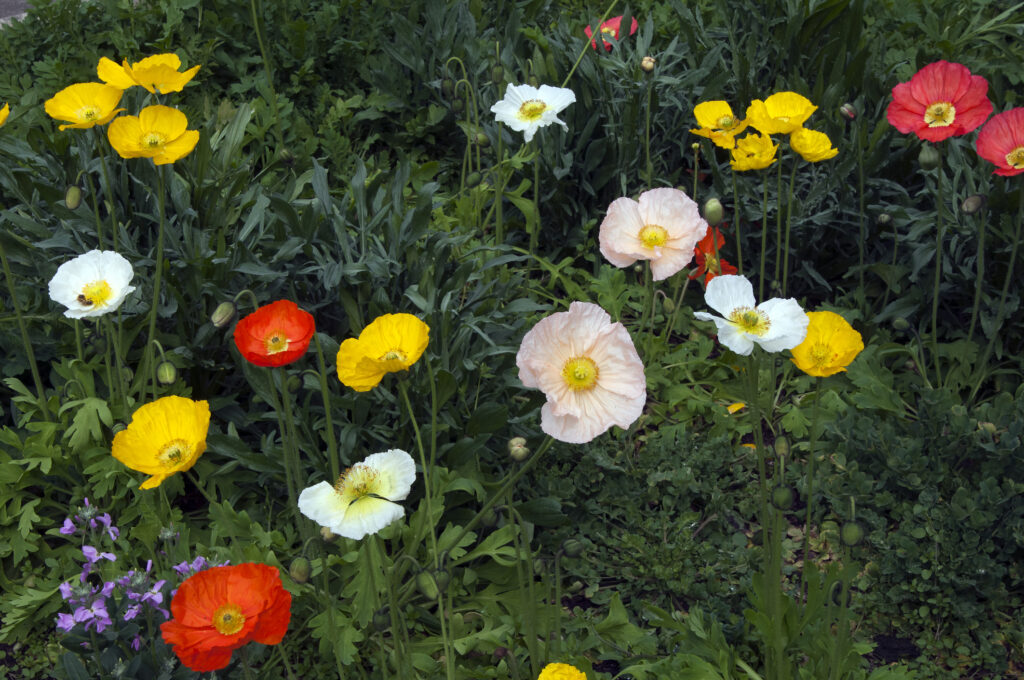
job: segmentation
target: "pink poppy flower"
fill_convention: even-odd
[[[621,23],[623,16],[620,16],[609,19],[603,22],[599,28],[602,38],[603,45],[607,51],[612,51],[612,43],[607,40],[605,36],[609,35],[617,42],[619,39],[619,34]],[[588,25],[583,29],[588,38],[592,38],[591,42],[593,49],[597,49],[596,39],[594,39],[591,27]],[[631,24],[630,35],[635,34],[638,29],[638,21],[633,17]]]
[[[892,89],[893,99],[887,110],[887,120],[903,134],[913,132],[921,139],[934,142],[969,133],[981,125],[994,109],[987,97],[988,82],[982,77],[971,74],[968,68],[961,64],[939,61],[921,68],[907,83],[899,83]]]
[[[587,443],[614,425],[627,429],[641,414],[646,400],[646,382],[643,364],[625,327],[620,323],[612,323],[609,315],[597,304],[572,302],[568,311],[553,314],[539,321],[524,337],[516,358],[520,379],[525,386],[542,390],[548,399],[541,411],[541,429],[554,438],[567,443]]]
[[[1012,176],[1024,173],[1024,107],[1018,107],[992,117],[981,129],[976,140],[976,148],[979,155],[998,166],[994,174],[1005,176]]]
[[[654,280],[663,280],[673,275],[691,262],[697,244],[707,231],[708,224],[700,215],[698,206],[682,191],[670,188],[659,188],[642,193],[637,201],[624,197],[613,201],[600,227],[599,240],[601,253],[611,264],[621,268],[629,266],[638,260],[650,260]]]

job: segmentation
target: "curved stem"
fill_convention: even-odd
[[[938,344],[937,322],[942,265],[944,227],[943,218],[943,211],[944,207],[942,185],[943,168],[942,155],[938,154],[939,162],[936,177],[936,239],[935,262],[935,274],[933,288],[931,328],[931,340],[934,366],[936,375],[936,385],[941,387],[942,380]]]
[[[425,491],[425,499],[427,514],[426,524],[430,527],[430,534],[434,568],[439,569],[440,561],[437,546],[436,528],[434,524],[432,505],[434,493],[432,471],[427,464],[425,452],[420,432],[411,403],[405,381],[400,379],[398,382],[399,390],[408,413],[415,437],[423,475]]]
[[[735,171],[732,175],[734,217],[734,226],[736,239],[737,257],[737,267],[739,275],[743,276],[743,264],[740,225],[740,211],[738,197],[738,191]]]
[[[579,64],[590,47],[591,40],[589,38],[581,50],[574,64],[560,86],[564,88],[572,76]],[[603,23],[611,13],[618,1],[619,0],[612,0],[611,4],[607,8],[598,23],[598,29],[601,23]],[[601,35],[600,30],[597,30],[593,39],[595,39]]]
[[[333,425],[330,395],[327,384],[325,362],[321,343],[317,334],[314,331],[314,341],[317,352],[321,393],[324,406],[326,439],[328,446],[328,462],[332,480],[337,480],[340,473],[338,455],[338,448]]]
[[[154,260],[155,264],[153,297],[149,315],[147,339],[143,358],[140,395],[144,397],[146,381],[152,378],[154,398],[156,394],[156,382],[153,369],[153,346],[152,341],[156,339],[156,323],[161,291],[165,224],[165,175],[164,168],[159,167],[155,169],[158,179],[158,189],[159,221],[157,243]]]
[[[815,377],[815,410],[812,416],[808,458],[806,472],[806,507],[804,533],[803,540],[804,544],[802,578],[802,591],[806,592],[806,582],[807,566],[809,559],[809,535],[813,515],[814,485],[814,467],[816,455],[815,451],[818,437],[818,424],[821,411],[820,404],[821,387],[822,377]]]
[[[985,255],[985,240],[987,224],[986,211],[982,207],[981,214],[981,221],[978,232],[977,259],[977,270],[974,295],[969,330],[967,338],[968,342],[972,341],[973,334],[977,321],[984,275]]]
[[[797,165],[797,161],[794,160],[790,181],[787,208],[785,231],[785,241],[783,251],[783,262],[781,286],[781,293],[782,297],[786,297],[787,289],[789,262],[790,239],[792,220],[792,207],[794,202],[793,197]]]
[[[766,252],[767,236],[767,205],[768,195],[767,182],[763,180],[762,184],[763,188],[762,205],[762,231],[761,248],[759,278],[759,291],[758,300],[764,301],[765,273]]]

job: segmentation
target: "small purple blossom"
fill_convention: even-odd
[[[75,618],[72,614],[60,613],[57,617],[56,627],[63,632],[70,632],[76,624]]]
[[[77,527],[74,523],[70,518],[65,518],[64,523],[59,532],[63,535],[73,535],[77,531]]]
[[[85,497],[83,506],[79,508],[79,512],[74,516],[74,520],[66,518],[60,530],[60,534],[68,536],[76,534],[81,529],[84,533],[87,527],[91,534],[100,531],[105,531],[113,542],[121,535],[119,529],[113,525],[111,517],[109,513],[98,514],[97,510]]]

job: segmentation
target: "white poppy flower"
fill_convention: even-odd
[[[76,318],[100,316],[116,309],[135,288],[129,284],[134,276],[131,264],[117,252],[93,250],[62,264],[49,283],[49,294],[51,299],[67,307],[65,317]]]
[[[539,89],[528,85],[515,85],[509,84],[503,99],[492,106],[490,110],[495,114],[497,121],[504,123],[514,130],[524,132],[525,141],[530,142],[539,128],[556,122],[567,130],[568,126],[556,115],[577,100],[574,92],[566,88],[559,88],[543,85]]]
[[[751,283],[745,277],[736,275],[716,276],[707,286],[705,297],[707,305],[725,316],[725,319],[705,312],[695,312],[697,319],[715,321],[719,341],[738,355],[750,355],[755,342],[766,351],[775,352],[793,348],[802,342],[806,336],[809,319],[795,299],[773,298],[756,306]]]
[[[333,486],[323,481],[300,492],[297,504],[301,513],[338,535],[357,540],[379,531],[404,515],[404,508],[397,502],[406,499],[416,476],[415,463],[407,452],[395,448],[384,452],[372,454],[363,461],[346,470]]]

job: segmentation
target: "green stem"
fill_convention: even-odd
[[[767,182],[763,180],[762,213],[762,229],[761,248],[759,278],[759,290],[758,301],[764,301],[765,274],[766,250],[767,238],[767,203],[768,195]]]
[[[193,469],[189,469],[185,473],[191,480],[210,505],[217,502],[216,498],[213,497],[205,487],[198,475]]]
[[[691,279],[685,276],[682,287],[677,286],[678,291],[674,299],[673,311],[662,332],[662,339],[664,340],[668,338],[674,328],[680,305]]]
[[[985,240],[987,224],[986,211],[982,207],[981,214],[981,221],[978,232],[977,259],[977,271],[971,317],[967,340],[971,343],[978,316],[984,275],[985,255]]]
[[[520,603],[522,609],[524,633],[530,659],[532,677],[538,676],[540,672],[540,656],[537,645],[537,615],[536,606],[537,602],[534,590],[534,571],[529,547],[524,545],[525,533],[524,525],[521,515],[512,507],[511,496],[508,505],[514,526],[513,539],[516,556],[516,566]]]
[[[816,454],[816,445],[818,437],[818,424],[821,411],[820,400],[822,377],[815,377],[815,409],[812,415],[809,447],[806,474],[806,503],[805,522],[803,540],[804,544],[802,578],[802,588],[804,592],[807,584],[806,578],[809,559],[809,539],[813,515],[814,493],[814,469]]]
[[[732,175],[734,218],[734,226],[736,239],[737,257],[737,267],[739,275],[743,276],[743,264],[740,225],[740,205],[738,199],[738,191],[735,171]]]
[[[295,676],[288,658],[283,649],[283,643],[278,643],[276,646],[277,651],[285,668],[289,680],[296,680],[296,676]]]
[[[534,178],[533,179],[533,216],[531,221],[529,239],[529,253],[535,256],[539,237],[540,221],[539,187],[540,167],[541,159],[539,145],[534,147],[536,154],[533,161]]]
[[[280,377],[281,402],[283,409],[286,434],[282,434],[286,439],[285,443],[286,465],[290,470],[292,482],[294,486],[291,501],[292,507],[297,510],[297,498],[299,491],[303,486],[301,463],[298,454],[298,436],[291,405],[291,395],[287,389],[288,374],[286,368],[282,366],[279,373]]]
[[[499,246],[504,243],[503,202],[504,189],[506,181],[504,178],[504,169],[502,164],[504,153],[504,144],[502,131],[499,127],[497,134],[498,139],[497,146],[497,157],[498,162],[495,169],[498,174],[497,181],[494,182],[494,191],[495,229],[495,245]]]
[[[23,345],[36,390],[39,407],[45,421],[49,422],[51,418],[41,377],[28,333],[27,328],[15,288],[13,275],[3,245],[2,238],[0,238],[0,258],[8,291],[18,324]]]
[[[158,182],[158,193],[159,221],[157,243],[154,260],[155,264],[153,296],[148,322],[148,331],[142,366],[142,375],[138,381],[141,387],[140,395],[144,398],[146,381],[152,377],[154,397],[156,393],[156,384],[155,377],[150,375],[153,371],[153,345],[152,341],[156,339],[156,324],[161,291],[162,278],[165,223],[165,177],[164,168],[158,167],[156,171]]]
[[[646,82],[646,96],[645,129],[645,137],[644,142],[646,165],[647,185],[648,189],[653,189],[653,164],[651,159],[650,146],[652,107],[653,84],[649,78]],[[695,168],[695,178],[696,176],[696,166]]]
[[[256,0],[250,0],[250,10],[257,39],[263,62],[267,85],[271,95],[271,102],[274,118],[275,128],[281,149],[284,149],[284,138],[281,126],[276,91],[273,82],[270,60],[266,48],[257,10]]]
[[[773,281],[777,282],[781,281],[782,238],[783,238],[782,219],[782,196],[781,192],[782,184],[782,161],[780,160],[776,163],[777,169],[777,185],[776,189],[777,193],[776,220],[776,246],[775,263]],[[796,163],[794,160],[793,166],[795,171]]]
[[[794,158],[793,166],[790,179],[785,230],[785,241],[783,251],[783,262],[781,287],[781,294],[784,298],[787,293],[787,288],[789,264],[790,238],[792,221],[792,207],[794,202],[793,197],[797,162]]]
[[[94,187],[91,176],[85,172],[85,179],[89,193],[90,198],[93,206],[94,218],[96,225],[98,249],[104,250],[104,239],[102,223],[99,211],[99,199]]]
[[[569,81],[584,56],[590,48],[591,41],[589,38],[583,45],[575,62],[560,86],[564,88]],[[598,27],[606,20],[616,5],[618,0],[613,0],[600,19],[598,23]],[[599,29],[594,36],[595,39],[601,35]]]
[[[931,328],[931,340],[934,366],[936,375],[936,385],[941,387],[942,379],[938,343],[937,323],[942,265],[944,226],[943,218],[944,200],[942,188],[943,165],[941,153],[939,156],[939,162],[936,172],[936,239],[935,262],[935,274],[933,288]]]
[[[93,130],[97,149],[97,154],[101,162],[100,166],[106,192],[106,196],[109,202],[109,214],[111,222],[113,247],[114,251],[118,251],[118,226],[114,198],[114,194],[112,191],[107,164],[106,149],[102,136],[97,127],[93,126]]]
[[[858,182],[858,200],[859,204],[858,217],[859,234],[858,247],[859,263],[858,278],[859,284],[858,293],[862,298],[862,310],[864,306],[865,289],[864,278],[866,234],[865,217],[864,166],[863,157],[864,145],[863,132],[864,128],[859,117],[853,122],[856,127]]]
[[[317,353],[319,372],[319,379],[324,407],[325,421],[325,430],[328,449],[328,462],[332,480],[337,480],[340,474],[339,465],[338,447],[333,426],[331,402],[327,382],[326,367],[321,343],[317,333],[314,333],[314,341]]]

